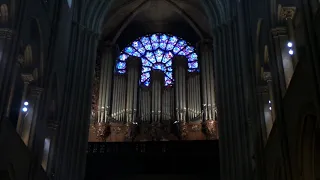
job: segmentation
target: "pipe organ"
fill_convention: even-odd
[[[166,83],[168,78],[162,65],[150,66],[149,83],[142,83],[141,79],[146,68],[142,66],[143,58],[133,56],[129,56],[126,61],[126,65],[124,70],[114,72],[114,58],[112,48],[107,48],[101,60],[101,66],[98,105],[98,111],[96,119],[97,126],[109,127],[112,134],[119,134],[124,133],[123,138],[130,141],[135,139],[138,134],[147,134],[150,130],[149,137],[143,139],[164,140],[167,135],[172,137],[173,133],[177,139],[195,140],[189,134],[196,133],[201,133],[206,134],[205,139],[218,139],[215,101],[213,72],[212,45],[207,42],[200,43],[200,69],[191,71],[189,70],[190,65],[187,56],[180,55],[178,54],[172,57],[172,83]],[[169,125],[165,128],[161,129],[163,125]]]

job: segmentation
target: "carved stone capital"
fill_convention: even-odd
[[[21,74],[22,80],[23,78],[24,83],[29,83],[33,81],[34,79],[33,74],[28,74],[30,73],[26,74],[22,73],[24,74]]]
[[[273,38],[275,38],[282,35],[287,35],[287,28],[283,27],[279,27],[271,29],[271,33]]]
[[[268,82],[272,81],[272,77],[271,72],[263,72],[263,80],[267,82]]]
[[[257,87],[257,93],[260,94],[265,94],[269,92],[268,86],[266,85],[261,85]]]
[[[219,139],[218,121],[214,120],[207,120],[209,121],[205,121],[205,129],[208,141],[209,140],[214,140]]]
[[[278,20],[280,21],[284,21],[289,19],[293,19],[296,11],[296,7],[285,7],[279,6],[278,13]]]
[[[12,39],[14,33],[11,29],[5,28],[0,28],[0,38],[3,39]]]
[[[39,87],[33,87],[29,88],[31,89],[31,94],[30,95],[34,97],[39,98],[44,89]]]

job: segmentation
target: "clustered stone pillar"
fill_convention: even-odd
[[[114,120],[121,122],[125,122],[126,120],[126,110],[125,112],[126,104],[126,100],[127,78],[125,74],[119,74],[119,73],[114,75],[113,91],[112,110],[112,111],[111,115]]]
[[[276,65],[278,72],[277,70],[278,77],[279,75],[280,86],[282,97],[285,95],[286,90],[290,83],[294,70],[294,68],[291,55],[289,53],[289,49],[287,46],[288,40],[289,42],[287,28],[286,28],[278,27],[280,28],[275,28],[270,32],[272,32],[273,44],[275,51],[275,58],[273,63]]]
[[[140,77],[141,63],[140,58],[134,57],[130,57],[127,61],[127,73],[128,77],[127,84],[127,91],[126,98],[127,96],[126,103],[126,123],[130,124],[135,122],[136,120],[137,107],[138,103],[137,101],[139,81]]]
[[[28,91],[28,87],[30,83],[31,82],[35,79],[34,78],[32,74],[23,74],[21,75],[24,83],[24,87],[23,94],[22,96],[20,109],[22,108],[26,99],[26,98]],[[17,129],[18,135],[19,133],[23,140],[22,134],[24,125],[24,121],[25,113],[27,113],[22,111],[22,110],[18,111],[20,112],[19,114],[17,126]]]
[[[242,17],[234,17],[225,25],[214,30],[213,38],[214,58],[213,57],[214,67],[215,81],[216,100],[218,111],[219,141],[220,156],[221,178],[224,179],[246,179],[252,176],[251,169],[252,171],[251,159],[247,157],[252,157],[250,150],[250,129],[248,127],[248,110],[250,106],[248,96],[250,93],[251,83],[245,80],[250,80],[251,78],[247,72],[251,72],[247,69],[251,66],[246,63],[248,58],[249,51],[246,45],[246,33],[243,24],[236,22],[240,21],[243,22]],[[242,6],[238,9],[242,10]]]
[[[29,131],[28,144],[29,148],[31,149],[34,147],[35,143],[34,141],[36,133],[35,131],[37,126],[38,121],[38,117],[40,104],[40,99],[43,92],[43,88],[37,87],[30,87],[30,95],[28,99],[30,100],[30,108],[28,109],[32,108],[32,116],[30,117],[31,119],[29,127],[31,128],[27,131]]]
[[[160,70],[152,70],[151,73],[151,93],[152,97],[151,104],[152,102],[151,109],[151,119],[153,123],[159,123],[161,119],[161,109],[162,91],[164,79],[164,73]]]
[[[193,120],[197,120],[201,114],[201,105],[200,80],[200,76],[198,72],[190,72],[192,73],[188,73],[187,93],[188,115],[188,119],[192,121]]]
[[[92,88],[92,83],[94,75],[94,70],[96,58],[98,39],[98,35],[89,29],[86,28],[82,25],[72,21],[71,28],[71,33],[69,49],[69,55],[66,63],[69,68],[65,76],[65,86],[60,109],[61,113],[59,117],[60,126],[55,148],[56,156],[54,165],[55,180],[78,179],[84,179],[85,175],[86,152],[88,141],[88,132],[91,114]]]
[[[213,53],[213,49],[212,44],[214,43],[210,40],[206,40],[200,43],[200,51],[201,57],[200,61],[201,73],[201,81],[203,114],[206,127],[207,134],[208,134],[210,139],[218,139],[218,129],[216,115],[215,91],[214,82],[214,76]]]
[[[11,86],[10,85],[10,81],[13,73],[13,69],[15,64],[17,60],[14,58],[12,58],[15,51],[13,51],[15,43],[12,42],[14,32],[10,29],[4,28],[0,28],[0,50],[2,53],[0,59],[0,125],[1,127],[1,123],[4,113],[5,113],[10,91]]]

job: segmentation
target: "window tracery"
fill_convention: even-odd
[[[191,72],[199,71],[198,64],[198,57],[195,51],[195,48],[188,43],[184,40],[175,36],[170,35],[166,34],[157,33],[157,34],[148,35],[137,39],[128,46],[121,52],[116,64],[116,72],[121,73],[126,73],[126,60],[131,56],[133,56],[141,58],[142,65],[141,76],[140,80],[141,84],[145,86],[149,86],[150,82],[150,73],[152,69],[157,69],[163,71],[165,74],[165,85],[168,86],[172,85],[174,81],[173,77],[172,62],[172,58],[176,55],[185,56],[188,61],[188,71]]]

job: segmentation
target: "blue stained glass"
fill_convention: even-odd
[[[125,69],[126,67],[126,62],[121,62],[121,61],[117,63],[117,69]]]
[[[193,53],[187,56],[188,60],[188,62],[194,61],[197,60],[198,57],[196,53]]]
[[[130,56],[126,54],[121,54],[119,57],[119,59],[122,61],[124,61]]]
[[[163,53],[165,53],[161,50],[159,49],[154,52],[154,53],[156,57],[157,62],[161,62],[161,61],[163,57]]]
[[[155,63],[156,63],[156,61],[153,53],[151,52],[147,52],[145,56],[150,62]]]
[[[173,54],[169,51],[170,52],[166,52],[162,60],[163,63],[165,63],[169,61],[169,60],[173,58]]]
[[[181,52],[184,52],[184,55],[188,55],[193,52],[194,52],[194,48],[190,46],[188,46],[184,48]]]
[[[174,36],[170,37],[167,45],[166,50],[172,50],[173,49],[175,45],[178,40],[178,38]]]
[[[152,48],[150,41],[148,37],[143,37],[140,39],[142,43],[146,50],[150,50],[151,52]]]
[[[141,57],[140,53],[136,51],[132,54],[134,55],[132,56]]]
[[[126,47],[128,48],[125,48],[125,52],[130,55],[134,55],[132,54],[137,51],[134,50],[134,48],[130,47]]]
[[[154,64],[153,68],[159,70],[165,71],[165,66],[161,63],[156,63],[158,64]]]
[[[170,77],[165,76],[165,86],[167,86],[173,84],[172,79],[168,78]]]
[[[132,44],[133,47],[138,50],[140,54],[144,54],[146,50],[145,49],[141,43],[140,41],[134,41]]]
[[[168,35],[164,34],[154,34],[142,37],[136,41],[132,42],[131,46],[125,48],[120,55],[116,64],[116,72],[121,73],[121,74],[126,73],[126,60],[131,56],[133,56],[141,58],[142,66],[142,72],[140,82],[146,86],[150,86],[150,73],[152,69],[157,69],[162,71],[166,74],[165,79],[165,85],[171,85],[174,81],[172,73],[173,73],[172,64],[172,58],[176,55],[180,55],[185,56],[188,60],[188,72],[195,72],[199,71],[198,66],[199,66],[197,61],[198,57],[196,53],[194,52],[194,48],[186,43],[186,41],[179,39],[175,36]]]
[[[151,43],[154,51],[155,50],[159,47],[159,37],[155,34],[154,33],[151,37]]]
[[[166,67],[171,67],[172,65],[172,60],[171,60],[166,63]]]
[[[148,80],[144,82],[145,87],[146,86],[149,86],[150,84],[150,79],[148,79]]]
[[[194,62],[188,63],[188,67],[193,69],[194,68],[198,68],[198,62],[196,61]]]
[[[196,69],[188,69],[188,72],[196,72],[198,70]]]
[[[160,36],[160,48],[164,50],[166,49],[166,47],[168,40],[168,36],[164,34]]]
[[[152,67],[153,65],[150,61],[144,58],[141,58],[142,64],[143,66],[147,66]]]
[[[151,69],[150,67],[149,67],[142,67],[142,73],[144,73],[152,70]]]
[[[173,73],[171,72],[166,72],[166,74],[169,78],[173,79]]]
[[[144,73],[141,75],[141,82],[143,82],[147,80],[149,77],[150,79],[150,73],[148,72]]]

